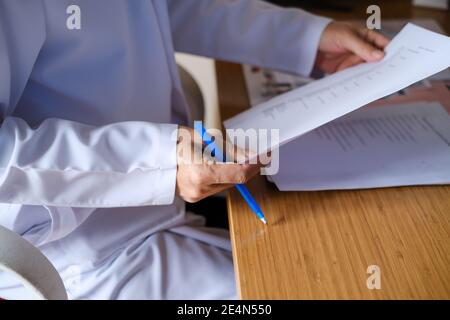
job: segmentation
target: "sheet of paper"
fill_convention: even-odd
[[[388,95],[441,71],[450,66],[450,38],[419,27],[409,23],[391,42],[387,48],[385,58],[380,62],[362,64],[326,77],[279,96],[246,111],[224,122],[226,129],[278,129],[280,133],[280,141],[271,141],[266,150],[254,150],[260,154],[284,144],[322,125],[357,109],[373,101]],[[239,147],[246,148],[238,142]]]
[[[243,65],[243,69],[244,77],[251,106],[255,106],[264,102],[276,96],[287,92],[307,84],[314,80],[323,76],[316,74],[311,77],[303,77],[296,75],[286,73],[275,70],[247,65]],[[410,22],[434,32],[444,34],[446,33],[434,19],[417,18],[415,19],[383,19],[382,28],[380,32],[390,39],[394,38],[408,22]],[[450,81],[450,70],[448,68],[434,75],[416,83],[412,86],[408,87],[389,96],[394,97],[408,95],[411,88],[422,87],[431,87],[434,81]],[[355,20],[354,23],[358,23],[363,27],[367,21],[363,20]]]
[[[438,184],[450,184],[450,114],[438,103],[418,102],[411,104],[395,105],[361,109],[325,125],[280,148],[280,172],[270,178],[280,190],[285,191],[370,188],[409,185]]]
[[[445,32],[436,20],[428,18],[416,18],[414,19],[383,19],[381,33],[387,37],[392,39],[404,26],[408,23],[412,23],[428,30],[445,35]],[[446,69],[430,77],[425,80],[425,85],[427,80],[431,80],[450,81],[450,69]],[[362,24],[365,25],[366,21],[363,21]]]

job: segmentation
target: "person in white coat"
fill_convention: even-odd
[[[174,50],[308,75],[314,67],[331,72],[362,62],[381,59],[387,40],[377,33],[310,14],[298,9],[285,9],[257,0],[0,0],[0,224],[16,232],[36,245],[56,267],[64,281],[70,297],[74,299],[216,299],[237,298],[229,240],[226,231],[204,227],[203,219],[185,212],[184,200],[194,202],[238,183],[248,181],[258,170],[258,165],[199,165],[178,162],[177,153],[180,141],[174,138],[178,129],[191,123],[174,58]],[[27,297],[14,279],[3,273],[0,277],[0,297],[11,299]]]

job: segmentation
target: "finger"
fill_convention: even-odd
[[[185,200],[191,203],[197,202],[209,196],[217,193],[223,190],[232,185],[224,185],[215,184],[211,183],[211,178],[204,168],[197,170],[198,171],[191,174],[189,183],[181,186],[177,183],[176,190],[177,194],[181,196]]]
[[[354,54],[350,54],[344,53],[345,54],[333,55],[329,56],[325,54],[321,60],[322,61],[318,61],[317,66],[319,69],[327,73],[333,73],[337,71],[337,67],[343,62],[350,56]]]
[[[368,62],[378,61],[384,57],[384,52],[379,49],[375,47],[369,42],[361,38],[359,34],[351,32],[348,36],[344,38],[344,42],[343,44],[345,48],[360,57],[364,60]]]
[[[250,180],[250,178],[257,174],[261,166],[255,165],[221,164],[207,165],[200,166],[193,168],[194,171],[191,175],[191,182],[189,188],[185,188],[182,194],[179,189],[177,193],[181,195],[186,201],[193,203],[197,202],[209,196],[227,189],[237,184],[243,184]]]
[[[214,188],[210,186],[208,188],[199,190],[189,190],[180,195],[184,200],[190,203],[195,203],[204,199],[219,192],[221,192],[216,188]]]
[[[234,184],[215,184],[217,185],[213,185],[209,186],[207,190],[203,191],[201,195],[197,198],[192,198],[193,201],[196,202],[224,191],[234,187],[236,185]]]
[[[349,56],[337,66],[337,71],[343,70],[359,64],[364,62],[364,61],[361,57],[354,55],[350,55],[352,56]]]
[[[227,140],[225,143],[226,147],[227,161],[242,164],[254,163],[256,162],[257,154],[255,151],[241,148]],[[251,161],[254,160],[256,161]]]
[[[208,196],[212,195],[225,191],[232,188],[236,186],[235,184],[217,184],[212,186],[211,187],[211,194]]]
[[[386,37],[380,33],[366,28],[362,28],[358,30],[360,34],[363,38],[376,45],[378,48],[383,49],[389,44],[390,40]]]
[[[246,165],[229,163],[230,164],[216,164],[211,166],[213,173],[212,173],[215,178],[215,184],[245,184],[248,180],[259,172],[262,166],[258,164],[255,165],[245,164]]]

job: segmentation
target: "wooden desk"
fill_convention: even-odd
[[[262,177],[258,177],[248,184],[271,224],[266,228],[259,222],[236,191],[231,191],[228,198],[228,205],[235,266],[239,293],[242,299],[450,299],[450,186],[408,187],[353,191],[299,192],[280,192]],[[223,120],[245,109],[249,104],[241,67],[236,64],[217,62],[219,97]],[[390,1],[396,4],[381,4],[382,14],[386,17],[434,17],[450,31],[450,19],[447,13],[434,10],[411,8],[408,1]],[[381,269],[381,290],[369,290],[366,285],[368,275],[366,271],[369,265],[378,265]],[[337,18],[365,18],[364,0],[360,10],[352,15],[340,13]]]

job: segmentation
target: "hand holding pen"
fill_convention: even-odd
[[[203,138],[204,145],[208,146],[214,150],[217,162],[212,163],[207,161],[203,161],[199,162],[194,160],[195,134],[193,129],[185,127],[180,127],[178,136],[177,153],[178,168],[177,173],[177,185],[176,183],[177,194],[187,202],[196,202],[209,196],[230,188],[236,185],[238,189],[251,208],[257,215],[260,220],[266,223],[263,215],[260,209],[248,191],[243,185],[254,176],[259,173],[262,166],[261,164],[222,163],[223,157],[221,150],[214,145],[209,146],[212,140],[201,125],[196,130],[199,135]],[[241,149],[236,151],[243,152]],[[202,143],[202,140],[196,142]]]

